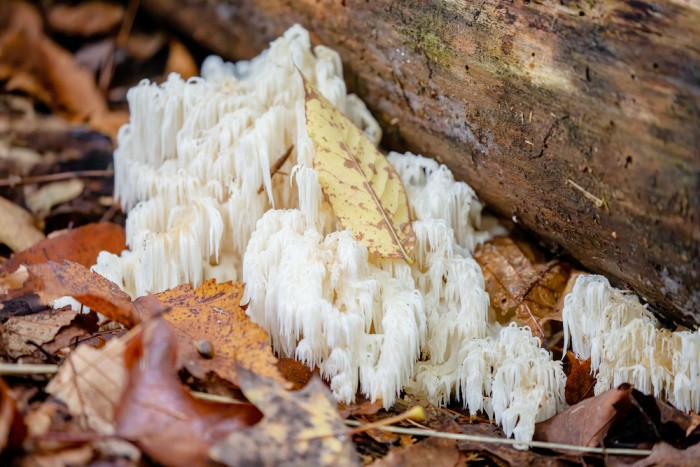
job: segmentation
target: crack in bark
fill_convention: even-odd
[[[548,147],[547,143],[554,132],[554,129],[558,126],[560,122],[568,118],[569,118],[568,114],[562,117],[554,120],[548,129],[543,139],[543,141],[538,154],[530,157],[531,160],[543,157],[545,151]]]

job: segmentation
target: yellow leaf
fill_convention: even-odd
[[[163,308],[165,321],[171,326],[180,344],[181,360],[188,370],[196,376],[202,377],[209,371],[214,371],[221,377],[237,384],[237,369],[242,368],[275,380],[279,383],[288,384],[279,373],[276,366],[277,360],[272,353],[267,333],[258,325],[252,322],[239,305],[243,291],[243,285],[239,283],[224,282],[218,284],[213,280],[209,280],[193,290],[188,283],[155,295]]]
[[[308,82],[304,80],[306,98],[305,107],[308,133],[315,150],[313,165],[318,174],[319,182],[325,198],[344,228],[351,229],[355,239],[367,246],[370,253],[385,258],[403,258],[410,262],[416,239],[411,222],[407,196],[400,178],[394,168],[360,129],[344,116]]]
[[[337,404],[321,379],[316,376],[300,391],[288,391],[274,381],[243,370],[239,374],[240,387],[247,399],[264,413],[264,418],[253,427],[232,432],[222,441],[212,447],[209,454],[213,460],[231,466],[254,465],[284,465],[355,466],[359,464],[352,441],[337,410]]]

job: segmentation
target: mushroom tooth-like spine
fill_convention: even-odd
[[[635,296],[613,288],[603,276],[593,275],[579,275],[571,292],[564,299],[563,316],[566,348],[570,345],[578,358],[591,358],[591,370],[597,372],[596,395],[624,382],[631,383],[642,392],[666,399],[681,410],[700,411],[700,330],[673,332],[660,328],[659,323]]]
[[[274,348],[283,355],[293,355],[311,366],[317,366],[330,381],[334,395],[341,401],[351,402],[359,388],[372,401],[381,398],[385,406],[390,406],[413,372],[413,365],[420,355],[421,342],[425,339],[426,323],[422,296],[414,289],[413,282],[405,283],[370,263],[366,247],[354,240],[348,231],[336,231],[323,237],[299,210],[281,211],[271,210],[264,214],[250,240],[244,257],[243,278],[247,284],[248,314],[270,332]]]

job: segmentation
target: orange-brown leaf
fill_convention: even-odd
[[[498,237],[482,246],[475,254],[475,259],[481,266],[492,307],[501,320],[506,321],[514,319],[520,324],[529,326],[534,336],[539,337],[543,345],[548,337],[543,327],[548,320],[561,321],[561,298],[571,273],[571,266],[567,263],[559,261],[544,261],[541,254],[527,244],[517,243],[509,237]]]
[[[71,296],[84,305],[103,314],[109,319],[129,327],[133,326],[140,321],[137,311],[128,294],[124,293],[119,287],[102,276],[89,270],[82,265],[68,261],[60,263],[51,262],[29,266],[31,286],[46,304],[58,298],[65,296]]]
[[[73,120],[78,121],[104,116],[108,111],[106,100],[98,90],[92,75],[89,71],[78,66],[70,53],[44,35],[42,28],[42,20],[37,10],[27,2],[11,0],[0,6],[0,79],[7,80],[5,87],[10,90],[21,90],[30,94]]]
[[[144,324],[143,331],[129,342],[125,350],[124,361],[127,367],[128,381],[116,415],[116,430],[118,435],[135,443],[157,463],[165,465],[205,465],[209,448],[231,432],[254,424],[261,419],[261,412],[249,404],[224,405],[196,399],[183,387],[178,379],[176,366],[178,350],[178,342],[171,329],[163,320],[158,318]]]
[[[194,290],[189,284],[179,286],[156,295],[165,311],[164,317],[175,333],[180,344],[182,354],[181,361],[195,376],[201,377],[210,371],[215,371],[221,378],[237,383],[236,368],[244,368],[262,376],[272,378],[281,383],[287,383],[276,368],[277,361],[272,353],[268,335],[260,326],[252,322],[239,305],[243,291],[243,284],[227,282],[217,284],[214,280],[209,280]],[[207,341],[213,350],[213,355],[203,355],[198,348],[198,341]]]
[[[571,364],[571,368],[566,380],[565,391],[565,396],[567,404],[574,405],[587,398],[593,396],[596,379],[591,373],[591,359],[579,360],[571,351],[567,351],[567,358]]]
[[[14,255],[0,266],[0,274],[10,273],[15,271],[22,264],[28,265],[43,263],[49,261],[60,261],[67,260],[89,267],[95,264],[99,252],[104,250],[117,254],[126,249],[124,229],[119,225],[111,223],[94,223],[75,228],[59,236],[43,240],[24,250]]]

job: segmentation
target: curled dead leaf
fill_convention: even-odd
[[[179,383],[176,366],[178,349],[177,341],[170,328],[162,319],[155,319],[143,325],[143,330],[128,343],[123,357],[128,371],[127,385],[122,397],[116,417],[116,431],[118,435],[132,441],[158,463],[168,465],[206,465],[208,449],[232,432],[256,423],[261,417],[260,412],[250,404],[225,405],[196,399]]]

